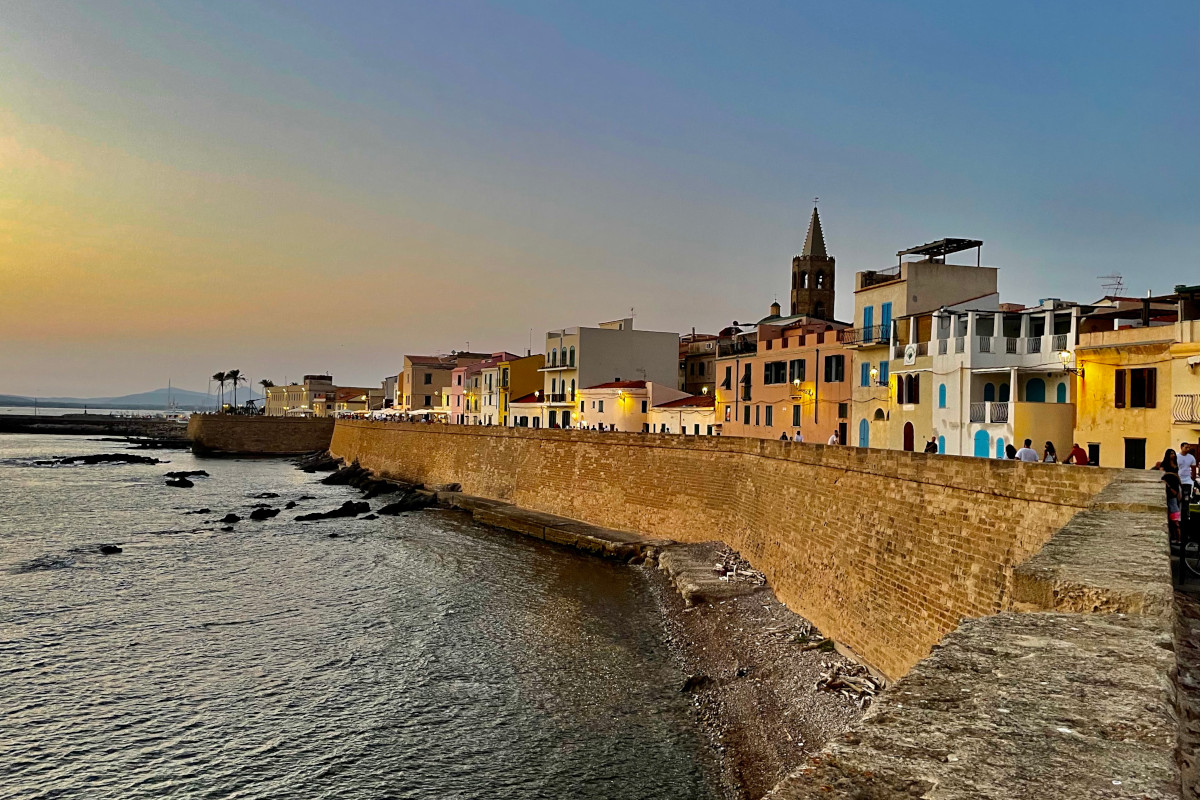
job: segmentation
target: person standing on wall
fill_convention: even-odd
[[[1167,449],[1160,464],[1163,474],[1162,480],[1165,484],[1170,542],[1175,543],[1181,543],[1181,507],[1182,487],[1179,475],[1179,468],[1175,450]]]
[[[1024,446],[1016,452],[1015,456],[1017,460],[1024,462],[1037,462],[1040,460],[1038,454],[1031,448],[1032,440],[1028,438],[1024,440]]]
[[[827,442],[828,445],[840,445],[839,435],[838,431],[835,430],[829,438]]]
[[[929,454],[935,454],[939,453],[936,437],[931,436],[924,449],[924,453]]]
[[[1057,456],[1055,447],[1051,441],[1046,441],[1042,461],[1045,463],[1057,463]]]
[[[788,441],[789,438],[785,430],[784,432],[782,432],[780,437],[779,437],[781,441]]]
[[[1191,497],[1195,491],[1194,486],[1198,476],[1198,466],[1196,457],[1193,453],[1190,443],[1184,441],[1180,446],[1180,453],[1177,457],[1178,468],[1177,472],[1181,487],[1181,523],[1186,524],[1190,518],[1190,505]]]
[[[804,437],[800,429],[796,429],[795,433],[793,437],[793,442],[798,443],[804,443]]]

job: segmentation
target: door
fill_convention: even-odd
[[[1146,460],[1145,455],[1146,440],[1143,438],[1127,438],[1124,440],[1125,446],[1125,468],[1134,469],[1145,469]]]
[[[903,449],[910,452],[914,450],[914,428],[911,422],[906,422],[903,431]]]
[[[974,435],[974,439],[973,456],[985,458],[989,457],[990,443],[990,437],[986,430],[978,430]]]
[[[843,444],[849,444],[848,433],[848,426],[846,422],[840,422],[838,425],[839,442]]]
[[[870,429],[868,420],[864,418],[860,420],[859,429],[859,439],[858,446],[865,448],[869,447],[869,435]]]

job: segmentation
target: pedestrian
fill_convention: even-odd
[[[780,437],[779,437],[781,441],[788,441],[788,436],[786,432],[787,431],[783,431]]]
[[[1017,456],[1017,449],[1010,442],[1005,448],[1005,458],[1008,460],[1015,460]]]
[[[793,437],[793,442],[798,443],[804,443],[804,437],[800,429],[796,429],[795,433]]]
[[[839,433],[836,429],[829,438],[827,442],[828,445],[840,445]]]
[[[1175,543],[1181,543],[1181,509],[1182,487],[1178,472],[1179,468],[1175,450],[1167,449],[1160,464],[1164,474],[1162,480],[1165,484],[1170,542]]]
[[[1015,457],[1018,460],[1024,462],[1039,462],[1039,457],[1035,450],[1032,449],[1032,440],[1028,438],[1024,440],[1024,446],[1016,452]]]
[[[1057,463],[1057,456],[1055,448],[1051,441],[1046,441],[1042,459],[1043,463]]]
[[[1080,465],[1086,465],[1090,462],[1087,452],[1077,443],[1073,443],[1072,451],[1067,458],[1064,463]]]
[[[1195,486],[1198,476],[1198,463],[1191,444],[1183,441],[1180,446],[1180,453],[1177,457],[1178,467],[1177,473],[1181,484],[1181,521],[1185,526],[1190,518],[1190,504],[1191,498],[1195,491]]]
[[[924,449],[924,453],[929,454],[937,454],[939,451],[935,436],[931,436]]]

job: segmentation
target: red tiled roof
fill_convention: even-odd
[[[586,390],[591,389],[642,389],[646,388],[646,381],[641,380],[635,381],[617,381],[600,384],[583,388]]]
[[[654,406],[655,409],[666,408],[683,408],[687,407],[706,408],[714,407],[716,399],[712,396],[702,395],[691,395]]]
[[[446,363],[441,357],[435,356],[411,355],[404,356],[414,365],[431,366],[440,366]]]
[[[541,402],[540,398],[533,393],[531,393],[511,401],[509,403],[537,403]]]

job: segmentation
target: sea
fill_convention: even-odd
[[[431,509],[394,517],[297,522],[298,513],[334,508],[359,494],[349,487],[327,486],[283,460],[199,459],[183,451],[134,451],[171,461],[155,465],[54,465],[62,457],[111,452],[123,445],[81,437],[0,433],[0,798],[242,798],[720,798],[718,768],[680,688],[684,677],[667,649],[653,588],[640,568],[614,564],[476,524],[463,513]],[[207,470],[191,489],[165,486],[167,470]],[[244,521],[257,504],[282,509],[290,500],[296,507],[263,522]],[[244,518],[225,531],[219,519],[230,512]],[[103,555],[101,545],[118,545],[122,552]]]

